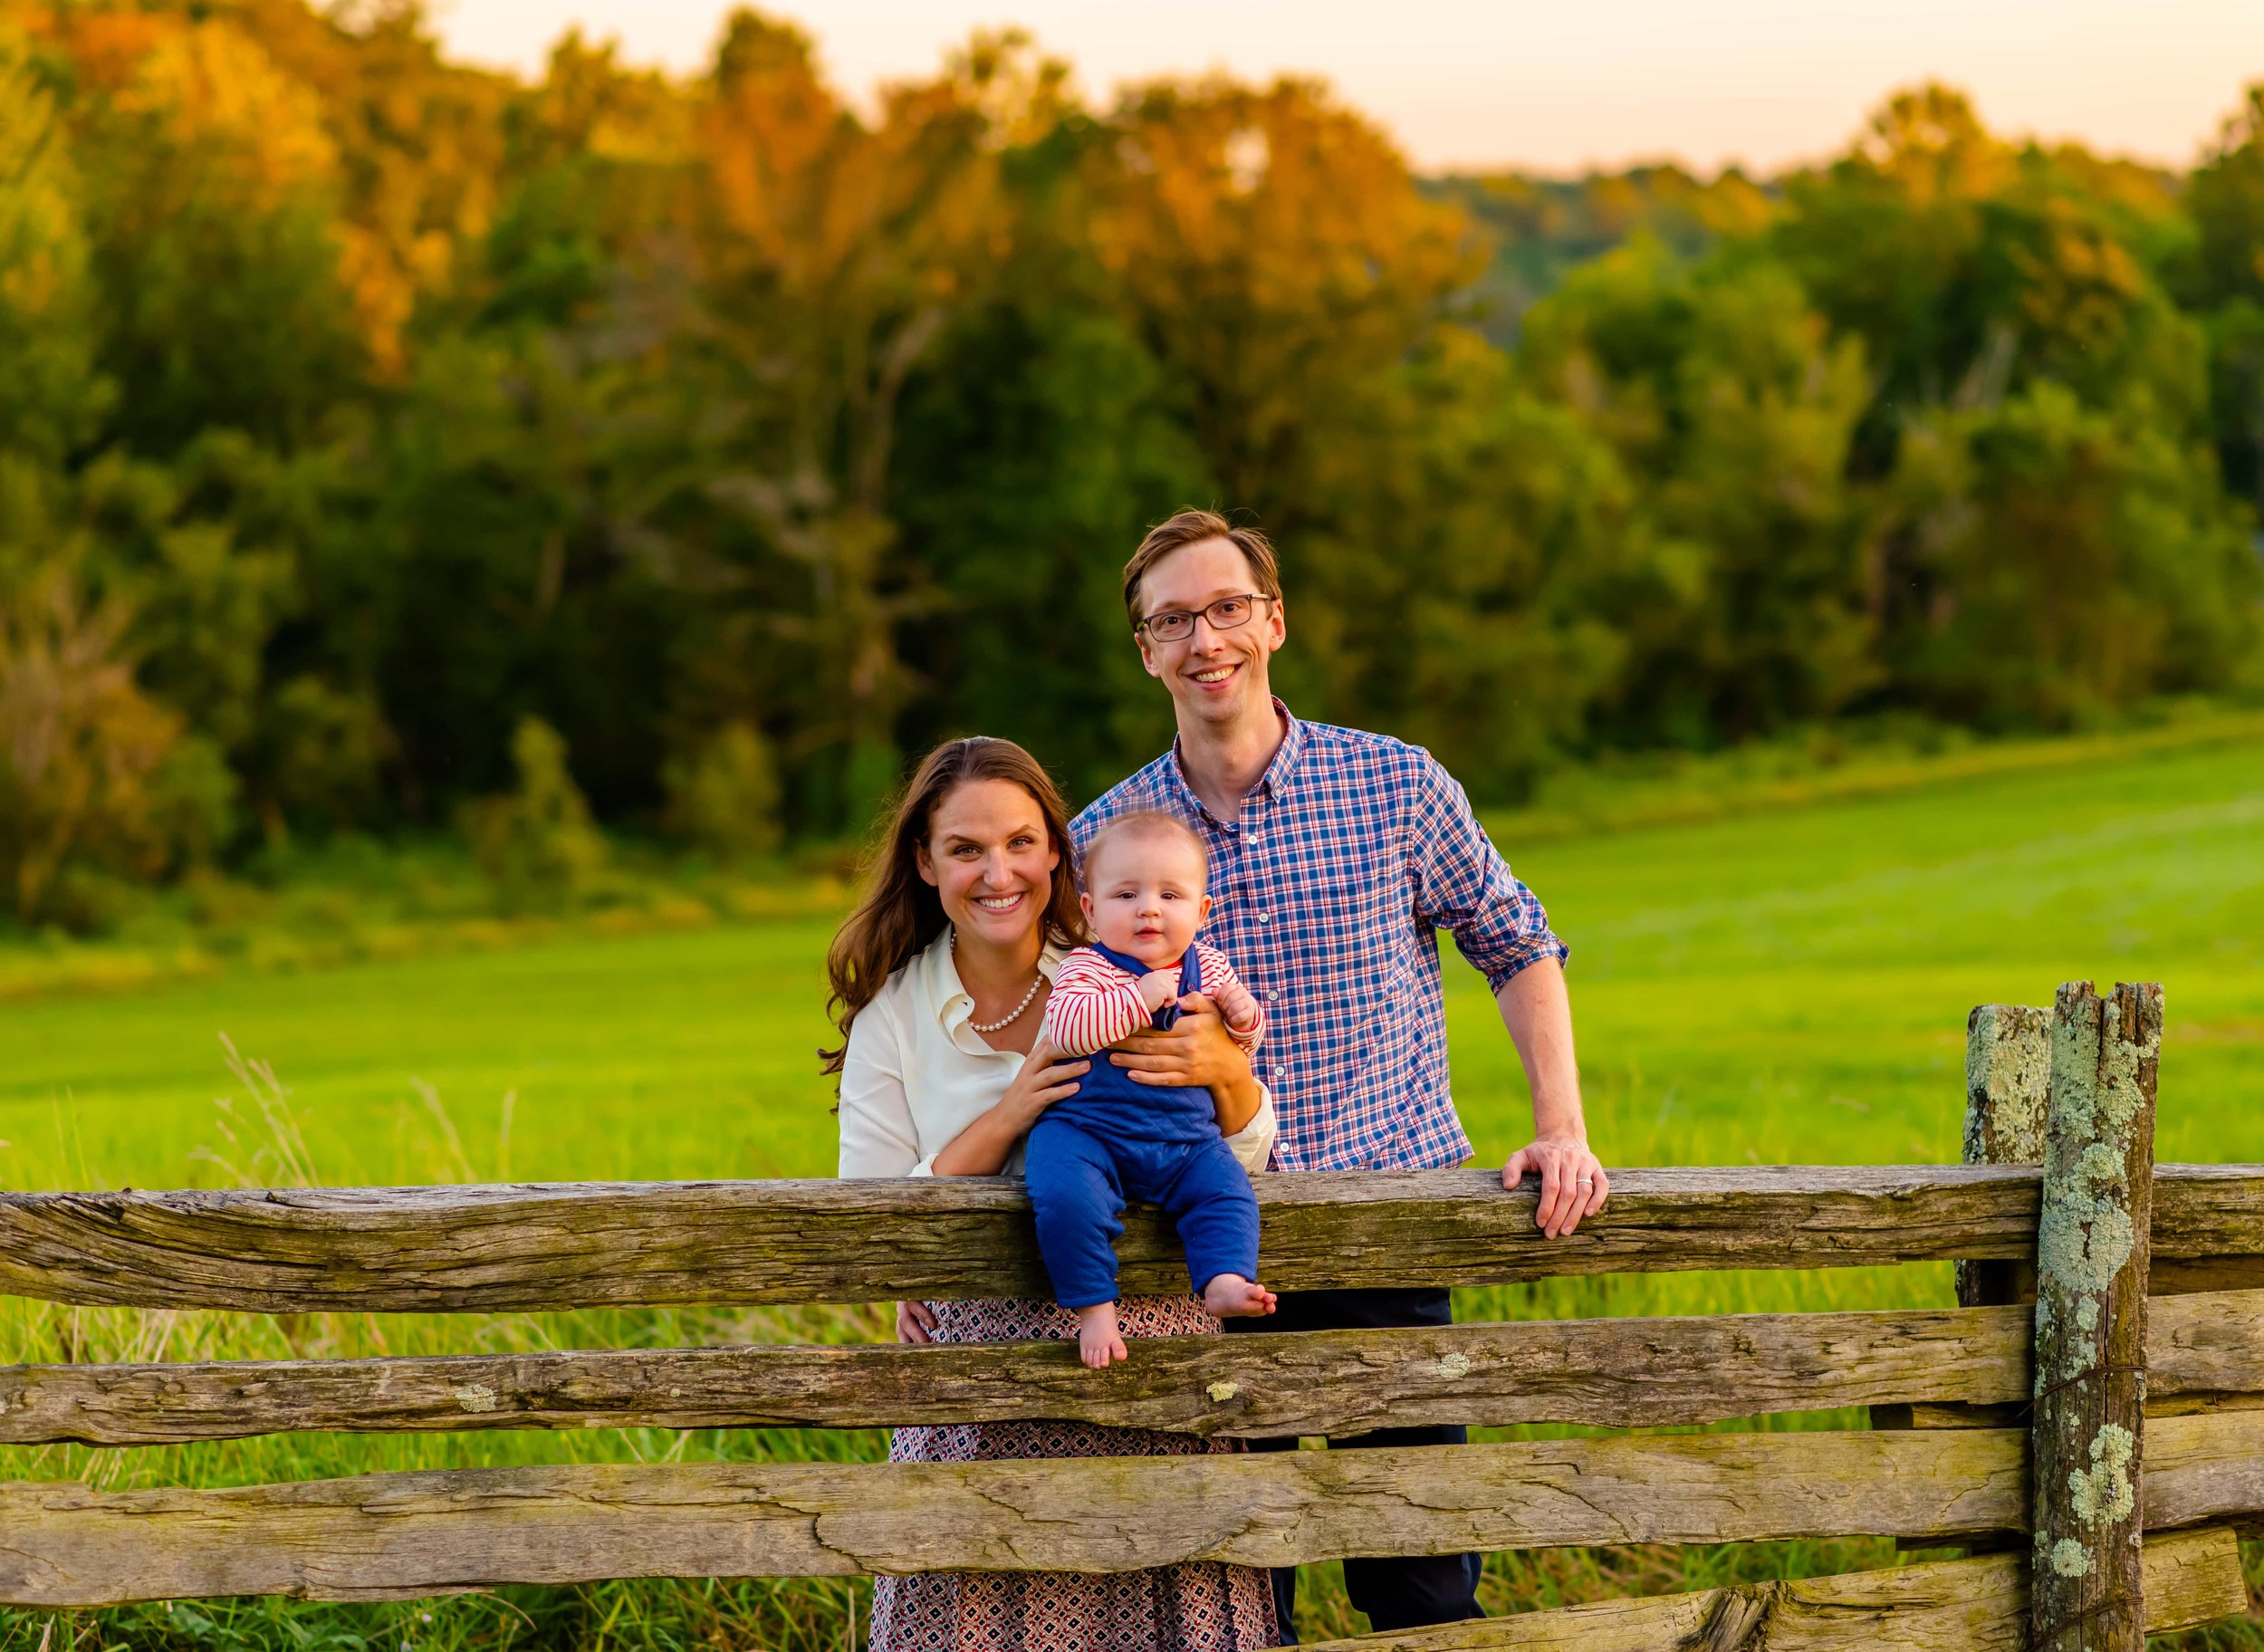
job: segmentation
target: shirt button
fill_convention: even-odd
[[[1262,911],[1255,915],[1256,921],[1262,925],[1271,922],[1271,913]]]
[[[1276,989],[1267,989],[1265,994],[1268,1002],[1277,1002],[1280,994]]]
[[[1286,1064],[1277,1063],[1273,1069],[1273,1075],[1278,1078],[1286,1076]]]

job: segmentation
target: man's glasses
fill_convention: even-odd
[[[1233,629],[1247,624],[1257,610],[1256,604],[1275,600],[1271,597],[1257,593],[1244,593],[1219,599],[1199,610],[1165,610],[1146,617],[1135,627],[1136,633],[1145,632],[1151,642],[1174,642],[1192,636],[1198,614],[1215,630]]]

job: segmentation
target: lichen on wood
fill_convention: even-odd
[[[2041,1165],[2045,1150],[2050,1049],[2050,1011],[2029,1005],[1982,1004],[1969,1013],[1966,1066],[1967,1103],[1962,1144],[1962,1161],[1969,1165]],[[2026,1256],[2016,1259],[1960,1259],[1955,1271],[1958,1301],[1966,1307],[1999,1305],[2033,1299],[2034,1261]]]
[[[2145,1516],[2142,1475],[2146,1393],[2146,1292],[2152,1225],[2154,1109],[2161,1025],[2160,987],[2125,984],[2103,1000],[2087,982],[2061,986],[2053,1013],[2048,1122],[2038,1244],[2033,1417],[2031,1638],[2037,1652],[2141,1652],[2144,1631],[2138,1539]]]
[[[1964,1162],[1999,1164],[2043,1162],[2048,1092],[2050,1011],[2038,1006],[2004,1004],[1976,1005],[1969,1017],[1966,1072],[1968,1103],[1964,1139]]]

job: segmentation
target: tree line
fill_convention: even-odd
[[[1022,38],[986,35],[855,112],[790,24],[739,11],[697,76],[642,72],[570,34],[533,84],[447,62],[414,8],[310,10],[298,0],[0,1],[0,861],[19,920],[68,922],[103,879],[145,881],[312,834],[446,828],[503,842],[543,812],[745,854],[859,831],[912,751],[956,731],[1022,739],[1082,795],[1156,753],[1169,724],[1129,645],[1116,572],[1146,524],[1191,502],[1245,512],[1282,545],[1295,640],[1279,672],[1297,708],[1427,744],[1486,802],[1515,800],[1552,764],[1611,749],[1718,746],[1827,717],[1904,715],[1993,729],[2076,725],[2150,696],[2262,687],[2256,527],[2264,479],[2264,89],[2190,174],[1999,138],[1942,86],[1894,95],[1830,163],[1780,178],[1416,177],[1380,131],[1314,82],[1156,82],[1098,101]]]

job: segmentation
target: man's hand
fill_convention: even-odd
[[[1137,984],[1144,1003],[1151,1013],[1174,1000],[1178,994],[1180,969],[1175,965],[1169,968],[1154,970],[1142,976]]]
[[[1171,1030],[1143,1030],[1112,1047],[1111,1063],[1128,1071],[1137,1083],[1170,1087],[1235,1085],[1252,1076],[1248,1060],[1228,1033],[1217,1005],[1206,994],[1190,994],[1179,999],[1181,1013]]]
[[[1496,991],[1497,1003],[1525,1071],[1533,1100],[1535,1141],[1511,1155],[1502,1173],[1503,1187],[1514,1190],[1524,1175],[1538,1172],[1542,1183],[1535,1224],[1551,1239],[1575,1231],[1581,1218],[1601,1208],[1608,1194],[1608,1180],[1588,1143],[1580,1100],[1569,1004],[1561,965],[1554,957],[1543,957],[1518,972]]]
[[[1538,1173],[1541,1179],[1540,1196],[1535,1223],[1549,1239],[1574,1232],[1581,1219],[1602,1208],[1608,1196],[1609,1181],[1597,1158],[1583,1139],[1572,1138],[1543,1138],[1512,1153],[1502,1171],[1502,1186],[1514,1191],[1527,1173]]]

